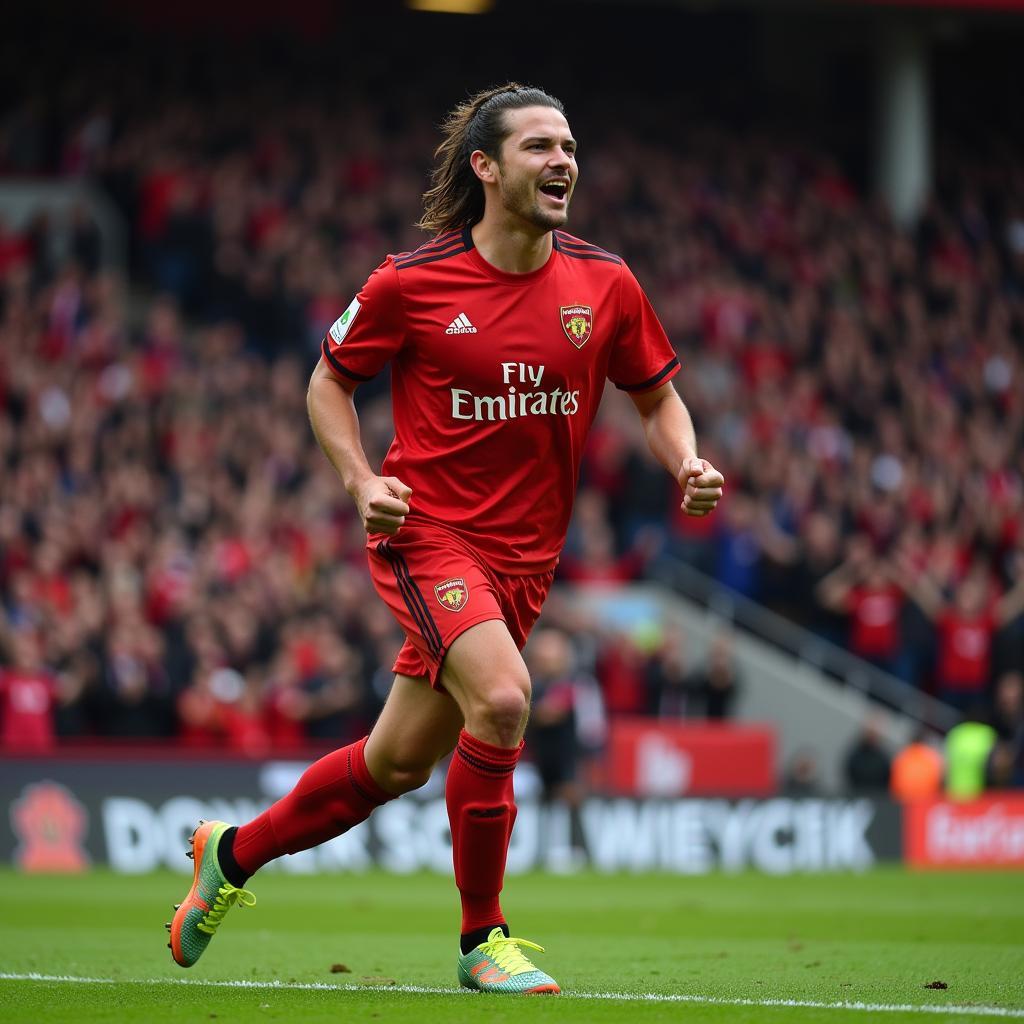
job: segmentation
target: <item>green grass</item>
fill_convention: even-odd
[[[824,1008],[628,1002],[577,998],[583,993],[663,993],[724,1000],[850,1002],[940,1007],[1004,1007],[1024,1018],[1024,874],[912,874],[890,868],[861,876],[840,875],[773,878],[751,874],[706,876],[529,876],[509,879],[505,902],[517,934],[544,943],[549,953],[536,959],[576,998],[503,999],[455,992],[454,959],[457,902],[452,881],[436,876],[365,875],[302,877],[272,873],[254,880],[258,907],[233,910],[202,961],[188,972],[171,963],[163,923],[189,886],[186,877],[163,874],[127,878],[99,871],[80,878],[0,875],[0,973],[62,975],[117,980],[117,985],[0,979],[0,1020],[42,1024],[53,1021],[304,1021],[492,1022],[657,1021],[717,1022],[976,1021],[986,1018],[957,1009],[938,1014]],[[453,989],[448,993],[212,987],[213,980],[372,986],[400,984]],[[948,984],[944,991],[924,987],[935,980]],[[345,964],[350,972],[332,973],[333,964]]]

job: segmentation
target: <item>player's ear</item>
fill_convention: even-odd
[[[475,150],[471,155],[470,159],[471,167],[478,178],[485,183],[494,183],[497,181],[496,170],[497,161],[489,156],[481,150]]]

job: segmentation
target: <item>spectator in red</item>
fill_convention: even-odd
[[[850,543],[846,561],[820,581],[815,595],[825,607],[847,614],[849,623],[849,647],[852,652],[901,678],[907,678],[906,661],[902,645],[902,618],[904,595],[891,570],[874,552],[867,537],[858,534]]]
[[[633,638],[627,634],[621,632],[611,635],[597,659],[596,674],[601,686],[605,704],[610,714],[635,715],[646,712],[646,687],[645,682],[646,658]]]
[[[178,706],[183,728],[182,738],[185,743],[199,747],[209,746],[226,749],[252,757],[267,756],[271,750],[271,737],[264,723],[258,687],[232,668],[218,665],[207,671],[200,669],[194,683],[180,695]]]
[[[935,671],[937,694],[940,699],[962,711],[980,702],[984,703],[991,683],[993,641],[997,632],[1024,611],[1024,577],[995,601],[990,598],[990,581],[984,568],[975,568],[955,588],[953,600],[948,601],[926,571],[915,574],[911,563],[905,562],[902,574],[909,593],[922,610],[933,620],[937,632],[938,654]]]
[[[54,712],[61,695],[60,683],[55,675],[46,668],[41,657],[41,645],[36,633],[26,629],[19,629],[9,633],[7,645],[10,649],[10,662],[6,666],[0,663],[0,748],[6,752],[47,752],[55,746]]]

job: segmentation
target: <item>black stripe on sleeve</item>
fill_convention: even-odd
[[[617,265],[622,265],[622,260],[618,257],[611,255],[606,255],[595,252],[575,252],[563,247],[559,251],[564,255],[571,258],[583,260],[598,260],[608,262]]]
[[[652,388],[662,381],[667,375],[680,365],[677,357],[673,357],[661,371],[644,381],[639,383],[626,385],[616,383],[616,387],[627,392],[640,391],[646,390]]]
[[[395,256],[395,261],[431,254],[447,248],[461,238],[461,231],[452,231],[438,236],[422,245],[414,251],[399,254]]]
[[[599,252],[608,255],[615,255],[601,246],[575,239],[569,236],[559,233],[558,237],[561,247],[578,250]]]
[[[466,251],[464,243],[460,239],[453,243],[454,248],[417,258],[411,258],[404,260],[395,260],[395,267],[398,269],[405,269],[445,259]]]
[[[371,376],[362,375],[350,370],[341,363],[331,352],[326,335],[322,344],[323,355],[337,373],[350,379],[359,382],[365,382],[371,380]]]
[[[462,229],[453,229],[446,232],[441,233],[420,247],[420,249],[438,247],[449,243],[457,237],[462,237]]]
[[[593,244],[574,239],[561,232],[555,232],[554,237],[556,248],[565,254],[583,258],[603,257],[621,264],[623,260],[619,256]]]

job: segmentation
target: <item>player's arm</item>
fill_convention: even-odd
[[[631,395],[642,421],[648,446],[656,458],[677,480],[684,493],[682,507],[689,516],[705,516],[714,510],[723,493],[724,477],[708,461],[698,457],[694,427],[689,412],[672,383],[668,382],[653,390]]]
[[[307,408],[314,435],[355,503],[366,532],[397,533],[410,509],[411,489],[395,477],[379,477],[371,469],[361,443],[359,422],[353,398],[355,383],[350,386],[342,382],[321,359],[311,377],[307,394]]]

